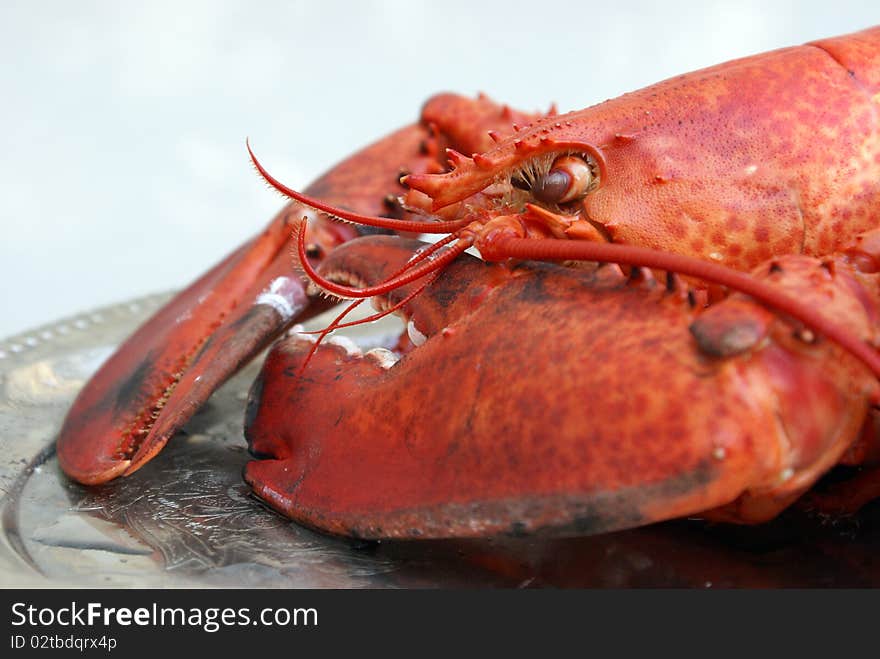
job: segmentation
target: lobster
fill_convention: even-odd
[[[830,500],[858,505],[877,490],[871,467],[880,453],[873,409],[880,399],[878,343],[880,166],[880,27],[754,56],[680,76],[580,111],[529,115],[489,101],[441,94],[425,103],[418,123],[401,129],[347,159],[300,193],[279,182],[250,154],[263,178],[292,200],[266,228],[178,295],[124,343],[85,386],[68,414],[56,443],[61,467],[75,481],[93,485],[132,474],[154,457],[223,381],[277,338],[247,403],[244,432],[253,457],[243,476],[260,498],[287,517],[325,532],[367,538],[437,538],[542,532],[563,535],[600,533],[682,516],[746,523],[767,521],[797,500],[837,463],[863,466],[857,490]],[[310,338],[288,328],[331,306],[322,294],[373,300],[379,315],[403,314],[409,331],[395,353]],[[419,233],[447,234],[432,246],[413,239]],[[344,327],[341,315],[327,330]]]

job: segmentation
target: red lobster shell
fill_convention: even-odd
[[[266,177],[295,199],[263,232],[182,293],[128,341],[84,389],[69,414],[58,442],[59,461],[70,476],[84,483],[100,483],[143,467],[224,379],[292,324],[326,306],[309,297],[289,255],[291,231],[298,231],[301,263],[319,285],[343,296],[376,295],[408,317],[421,344],[395,361],[382,352],[363,357],[294,336],[275,346],[250,397],[246,434],[255,459],[244,476],[266,502],[298,521],[327,531],[365,537],[438,537],[530,532],[594,533],[692,514],[752,523],[778,514],[840,460],[864,464],[876,443],[869,419],[877,394],[877,297],[880,136],[876,122],[880,74],[880,28],[854,34],[742,59],[672,79],[575,113],[534,117],[479,100],[443,95],[428,101],[420,123],[389,136],[338,166],[301,195]],[[377,227],[407,232],[453,230],[443,247],[428,248],[398,237],[362,238],[317,211]],[[628,265],[569,268],[563,263],[609,260]],[[462,253],[473,245],[489,263]]]

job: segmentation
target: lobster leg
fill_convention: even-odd
[[[591,272],[547,264],[491,265],[463,254],[405,310],[424,343],[392,365],[384,354],[356,355],[337,345],[322,345],[305,365],[312,343],[294,335],[274,347],[250,396],[245,433],[256,460],[246,465],[245,478],[270,505],[299,522],[333,533],[373,538],[458,537],[520,532],[597,533],[715,509],[714,518],[759,522],[778,513],[841,457],[857,435],[878,385],[866,367],[831,341],[804,342],[787,322],[755,303],[737,295],[700,316],[689,307],[686,295],[648,279],[636,283],[612,266]],[[836,276],[814,259],[792,256],[770,274],[801,294],[823,299],[827,309],[868,335],[872,313],[852,291],[841,266]],[[419,243],[375,236],[340,247],[321,267],[327,275],[353,275],[368,285],[385,279],[405,263]],[[406,286],[389,295],[407,295]]]
[[[56,444],[61,467],[71,478],[86,484],[101,483],[135,471],[151,459],[220,385],[289,326],[326,307],[308,300],[300,276],[295,272],[290,243],[291,227],[307,216],[310,222],[306,239],[315,262],[358,233],[354,227],[317,217],[312,210],[294,202],[285,207],[261,234],[231,254],[167,304],[119,348],[86,385],[68,413]],[[509,131],[509,122],[531,118],[480,98],[475,100],[444,94],[426,103],[421,123],[397,131],[341,163],[310,186],[309,193],[328,202],[363,213],[413,219],[396,198],[406,191],[399,181],[401,174],[443,172],[444,147],[485,148],[492,139],[484,132],[462,147],[446,135],[467,134],[462,122]]]

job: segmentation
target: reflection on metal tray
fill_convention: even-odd
[[[730,587],[871,586],[880,584],[880,506],[872,504],[860,516],[830,523],[789,515],[761,528],[730,528],[686,520],[597,537],[570,539],[509,538],[474,541],[429,541],[356,544],[308,531],[271,512],[249,493],[239,474],[248,458],[241,429],[247,391],[259,367],[254,363],[225,385],[155,460],[133,476],[91,489],[69,482],[59,470],[52,446],[66,410],[81,386],[120,341],[168,297],[157,295],[64,321],[0,342],[0,502],[3,528],[0,538],[0,586],[283,587],[505,587],[530,586],[623,587]],[[358,339],[361,343],[379,343],[388,329],[368,327]]]

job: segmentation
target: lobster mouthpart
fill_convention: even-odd
[[[708,354],[695,339],[691,325],[698,319],[684,296],[645,278],[640,283],[610,266],[587,272],[549,264],[490,265],[463,254],[403,310],[425,342],[395,362],[385,352],[362,355],[342,345],[321,345],[303,368],[313,343],[295,335],[274,347],[250,395],[245,432],[254,460],[246,466],[245,477],[262,499],[294,520],[332,533],[371,538],[459,537],[544,531],[559,534],[598,533],[725,507],[717,516],[755,522],[783,508],[844,452],[862,425],[876,382],[866,368],[831,341],[806,342],[793,335],[792,326],[754,303],[715,322],[715,335],[724,336],[724,326],[746,324],[754,337],[729,354]],[[411,240],[363,238],[339,248],[322,266],[324,273],[371,286],[400,270],[420,244]],[[845,283],[834,280],[820,288],[831,313],[861,314]],[[819,262],[809,258],[806,266],[789,268],[792,278],[813,277]]]

